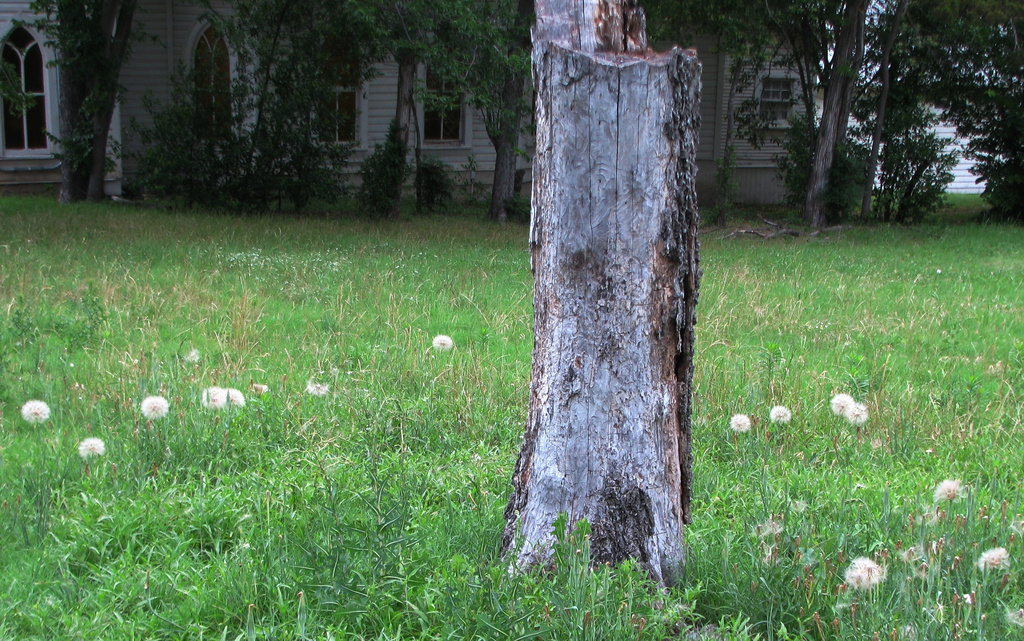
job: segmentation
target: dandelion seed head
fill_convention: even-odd
[[[1024,627],[1024,608],[1013,611],[1008,611],[1006,614],[1006,620],[1008,624],[1020,627]]]
[[[837,394],[832,398],[830,403],[832,411],[836,416],[845,417],[850,408],[856,403],[850,394],[842,394]]]
[[[241,408],[245,406],[245,399],[244,395],[240,390],[233,388],[228,388],[226,391],[228,404],[236,408]]]
[[[944,501],[950,502],[962,498],[965,488],[963,488],[960,480],[945,479],[935,487],[934,494],[934,500],[936,504]]]
[[[203,390],[201,401],[202,405],[207,409],[214,410],[224,409],[228,403],[228,393],[226,389],[218,387],[209,387]]]
[[[1018,534],[1024,535],[1024,520],[1019,515],[1010,523],[1010,529],[1014,532]]]
[[[454,348],[454,340],[449,336],[441,334],[443,335],[438,335],[433,338],[432,343],[433,348],[439,351],[448,351]]]
[[[183,358],[185,362],[190,363],[198,363],[201,357],[201,355],[198,349],[192,348]]]
[[[887,570],[884,566],[880,566],[868,557],[857,557],[851,563],[844,575],[847,585],[856,590],[869,591],[884,581],[886,577]]]
[[[1004,569],[1009,567],[1009,557],[1008,552],[1005,548],[997,547],[985,551],[981,554],[977,563],[979,569],[983,572],[990,570],[995,570]]]
[[[850,407],[848,408],[845,416],[850,424],[858,426],[864,425],[868,419],[868,409],[866,405],[861,403],[855,403]]]
[[[144,398],[140,405],[140,410],[143,416],[149,420],[157,420],[166,416],[169,411],[169,403],[163,396],[149,396]]]
[[[786,407],[781,405],[777,405],[772,407],[769,413],[770,420],[774,423],[787,424],[792,418],[792,412]]]
[[[269,386],[264,384],[259,384],[254,382],[250,384],[250,388],[254,395],[259,396],[263,395],[269,391]]]
[[[779,521],[771,518],[758,525],[754,529],[754,535],[758,537],[773,537],[783,531],[783,524]]]
[[[105,454],[105,444],[101,439],[93,437],[84,439],[79,445],[78,450],[79,456],[84,460],[88,461],[88,459]]]
[[[900,557],[904,563],[911,564],[915,563],[921,556],[919,551],[917,547],[913,546],[900,552]]]
[[[21,414],[24,420],[32,424],[39,424],[45,422],[50,416],[50,409],[44,401],[38,400],[29,400],[21,407]]]
[[[329,386],[326,384],[316,382],[312,380],[308,380],[306,388],[306,392],[313,396],[322,397],[327,395],[329,391]]]
[[[734,414],[730,420],[730,429],[737,433],[745,433],[750,431],[751,427],[751,421],[749,416],[744,414]]]

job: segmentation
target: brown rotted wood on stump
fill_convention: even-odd
[[[631,0],[538,0],[533,56],[537,102],[531,247],[535,286],[535,339],[528,419],[506,515],[503,548],[517,569],[544,562],[550,552],[555,518],[565,512],[570,527],[582,518],[589,522],[594,563],[638,560],[658,582],[673,584],[684,561],[683,530],[689,519],[691,479],[690,423],[695,311],[699,276],[695,187],[695,152],[699,122],[700,66],[692,50],[653,54],[646,46],[642,13]]]

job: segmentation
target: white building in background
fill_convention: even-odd
[[[939,136],[950,141],[944,151],[956,151],[959,155],[958,163],[953,169],[954,180],[947,188],[947,193],[979,194],[985,191],[985,182],[980,180],[969,171],[975,165],[974,161],[963,157],[964,141],[958,138],[955,127],[947,124],[939,124],[935,129]]]
[[[107,179],[107,193],[120,193],[122,182],[137,170],[131,155],[141,150],[137,137],[131,135],[129,124],[134,121],[145,127],[152,121],[142,102],[147,95],[162,103],[171,99],[172,77],[180,64],[193,65],[198,59],[221,69],[224,74],[213,72],[206,82],[217,83],[230,76],[230,46],[203,20],[204,8],[186,0],[139,0],[134,28],[148,37],[138,39],[119,79],[126,90],[112,120],[111,143],[122,145],[125,153]],[[34,106],[20,116],[5,106],[0,134],[0,192],[59,184],[60,168],[56,145],[46,132],[60,137],[57,99],[60,90],[53,52],[45,43],[45,38],[30,27],[18,26],[34,20],[29,1],[0,0],[0,31],[4,59],[17,68],[26,91],[36,97]],[[424,154],[441,160],[457,170],[474,164],[478,180],[489,181],[495,157],[480,114],[464,100],[454,112],[439,113],[417,105]],[[726,135],[726,108],[729,92],[728,59],[716,51],[714,38],[704,37],[694,43],[703,66],[697,186],[701,201],[708,202],[714,195],[715,162],[724,156]],[[356,87],[338,87],[337,108],[352,115],[350,127],[338,131],[338,140],[354,143],[353,168],[383,140],[394,113],[397,84],[397,65],[382,63],[377,76]],[[740,203],[777,203],[784,196],[773,158],[782,150],[771,142],[758,150],[736,138],[736,171]],[[737,105],[751,96],[759,100],[762,111],[776,117],[776,136],[786,135],[798,85],[794,73],[775,68],[734,98]],[[964,177],[954,189],[980,189],[966,171],[959,171]],[[429,89],[432,85],[429,68],[418,71]]]

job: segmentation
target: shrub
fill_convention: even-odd
[[[416,172],[416,179],[417,211],[425,210],[430,212],[441,205],[452,202],[456,185],[451,169],[441,160],[430,157],[423,157]]]
[[[400,139],[397,121],[392,119],[384,145],[376,145],[374,151],[362,161],[359,172],[361,180],[358,196],[361,203],[370,213],[384,214],[389,211],[394,201],[395,194],[399,192],[409,172],[409,168],[406,161],[407,149],[406,143]]]
[[[933,212],[943,202],[946,186],[954,179],[951,170],[956,162],[956,152],[943,152],[947,141],[941,138],[931,129],[938,119],[929,108],[919,103],[897,110],[889,110],[883,130],[883,147],[880,156],[880,179],[874,190],[872,213],[877,219],[905,223],[920,222],[926,214]]]
[[[334,91],[339,82],[339,65],[323,65],[322,54],[347,26],[345,9],[323,0],[303,9],[293,7],[282,13],[271,0],[246,0],[235,5],[235,13],[227,17],[211,15],[209,20],[230,44],[235,58],[230,86],[216,86],[217,96],[197,82],[193,72],[180,68],[174,81],[172,99],[168,103],[147,102],[153,125],[136,129],[145,148],[139,159],[141,185],[148,190],[183,199],[189,204],[228,206],[244,211],[257,211],[272,203],[287,200],[299,209],[313,199],[334,200],[343,192],[343,167],[351,151],[351,145],[335,140],[339,115],[334,106]],[[351,63],[343,72],[358,75],[358,63]]]

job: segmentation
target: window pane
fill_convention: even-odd
[[[16,150],[25,149],[23,127],[23,117],[12,113],[12,111],[7,103],[4,104],[4,125],[5,145],[6,149]]]
[[[461,140],[462,103],[457,92],[449,90],[447,85],[428,69],[426,73],[425,85],[428,92],[447,99],[448,104],[455,103],[455,107],[424,107],[424,140],[438,142],[457,142]]]
[[[442,135],[444,140],[456,141],[460,140],[461,109],[449,111],[444,118]]]
[[[11,33],[7,40],[20,50],[24,50],[35,41],[29,32],[23,28],[20,27],[11,32]]]
[[[43,78],[44,70],[42,55],[39,47],[35,45],[26,51],[24,65],[24,75],[25,91],[31,93],[42,94],[44,90]]]
[[[224,134],[230,126],[231,115],[230,100],[230,57],[225,39],[213,27],[209,27],[202,35],[197,43],[193,58],[195,86],[197,90],[197,100],[200,112],[197,126],[204,135]]]
[[[28,141],[28,148],[35,149],[45,149],[47,145],[45,107],[45,102],[42,96],[39,96],[34,99],[33,103],[26,112],[25,116]]]
[[[9,43],[4,45],[3,52],[3,61],[11,65],[19,78],[21,77],[21,57],[17,50]]]
[[[356,91],[340,91],[337,96],[337,136],[336,140],[340,142],[350,142],[356,140]]]
[[[443,120],[440,111],[432,109],[424,109],[424,139],[428,141],[436,141],[441,139],[442,135],[442,130]]]

